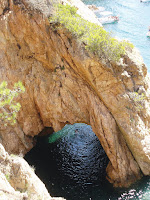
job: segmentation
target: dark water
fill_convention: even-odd
[[[50,144],[48,136],[38,138],[37,144],[25,157],[29,164],[35,167],[35,172],[41,179],[45,184],[47,188],[52,196],[60,196],[64,197],[68,200],[99,200],[134,199],[138,199],[149,200],[150,195],[149,194],[150,185],[149,178],[144,178],[139,182],[135,184],[128,189],[116,189],[112,187],[105,178],[106,174],[105,170],[108,162],[108,159],[99,141],[93,132],[90,126],[83,124],[76,124],[72,125],[68,125],[58,133],[63,135],[64,137],[59,138],[56,142]]]
[[[37,144],[25,157],[29,164],[34,166],[38,175],[43,181],[46,185],[52,196],[62,196],[69,200],[80,199],[88,199],[93,198],[95,194],[96,188],[101,188],[106,184],[108,184],[105,179],[106,173],[106,167],[108,163],[108,159],[98,139],[93,132],[90,126],[83,124],[76,124],[72,125],[66,125],[62,131],[59,131],[57,136],[60,132],[64,137],[59,138],[56,142],[49,144],[49,137],[39,137]]]

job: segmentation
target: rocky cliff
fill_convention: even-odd
[[[46,0],[37,1],[33,0],[0,0],[0,81],[7,80],[10,86],[15,82],[21,80],[26,89],[25,93],[21,95],[18,99],[22,107],[17,119],[17,125],[6,127],[1,126],[0,135],[1,142],[9,153],[17,153],[21,152],[24,154],[32,148],[34,144],[34,136],[39,134],[46,127],[51,127],[56,131],[60,130],[66,124],[71,124],[80,122],[90,124],[93,130],[98,137],[110,161],[107,168],[107,179],[116,186],[127,186],[141,177],[141,174],[150,175],[150,147],[149,123],[150,119],[149,100],[149,88],[147,70],[141,57],[135,49],[128,51],[126,55],[122,57],[119,62],[109,62],[98,58],[92,54],[87,52],[83,44],[76,39],[71,33],[64,29],[54,30],[53,26],[49,22],[48,17],[52,14],[53,10],[52,3]],[[79,12],[83,4],[78,2]],[[93,20],[97,21],[93,15]],[[76,2],[72,0],[68,2]]]

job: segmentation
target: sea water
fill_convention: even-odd
[[[86,4],[93,4],[97,6],[98,7],[104,7],[106,12],[107,11],[111,11],[115,16],[119,16],[119,22],[111,24],[103,25],[106,30],[113,33],[112,34],[112,35],[121,39],[127,39],[134,44],[135,47],[137,47],[141,54],[147,67],[149,72],[150,72],[150,38],[147,37],[146,34],[150,25],[150,2],[144,3],[139,0],[84,0],[82,1]],[[95,14],[99,17],[101,16],[97,13]]]
[[[44,183],[52,196],[61,196],[68,200],[130,200],[128,199],[137,200],[150,200],[150,177],[144,177],[139,181],[134,184],[128,188],[115,188],[105,179],[106,173],[106,167],[108,163],[108,159],[98,139],[93,132],[89,125],[82,124],[66,125],[57,135],[62,135],[62,137],[57,137],[57,140],[54,140],[53,135],[49,136],[39,137],[37,144],[25,157],[30,165],[34,166],[36,173]]]

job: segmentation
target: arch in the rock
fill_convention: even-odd
[[[134,149],[129,139],[136,140],[136,137],[130,136],[130,132],[133,127],[129,120],[130,116],[125,104],[129,103],[123,95],[127,93],[126,87],[129,91],[134,91],[134,81],[127,81],[125,85],[121,75],[123,69],[119,66],[108,63],[104,63],[86,52],[83,44],[81,44],[65,30],[62,29],[57,31],[50,25],[48,19],[37,10],[31,9],[27,5],[26,0],[19,3],[14,3],[14,1],[10,1],[9,9],[13,12],[5,13],[7,16],[1,15],[0,28],[1,41],[0,42],[0,53],[1,51],[0,63],[1,67],[0,80],[6,80],[11,84],[21,79],[27,91],[20,97],[22,107],[18,117],[18,123],[15,128],[11,127],[1,130],[2,142],[7,150],[13,152],[25,152],[32,148],[33,144],[33,137],[39,134],[44,127],[52,127],[56,131],[60,130],[67,123],[85,123],[91,125],[94,132],[99,139],[110,161],[107,170],[108,179],[116,186],[126,186],[138,179],[141,173],[138,165],[129,149]],[[145,75],[144,66],[140,71]],[[128,146],[126,142],[128,139]],[[141,145],[139,151],[141,150]]]
[[[67,179],[72,186],[77,184],[80,188],[81,185],[96,184],[98,180],[100,185],[104,181],[106,174],[106,167],[108,163],[108,159],[98,139],[94,134],[90,126],[82,123],[77,123],[73,125],[68,124],[61,130],[55,133],[51,133],[51,128],[47,127],[43,129],[41,133],[37,137],[36,135],[37,143],[24,157],[29,164],[35,168],[37,174],[46,185],[50,192],[50,182],[53,182],[55,186],[57,184],[57,180],[59,177],[59,182],[61,182],[63,188],[63,182]]]

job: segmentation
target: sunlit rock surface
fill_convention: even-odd
[[[111,63],[106,60],[101,60],[88,53],[84,48],[84,45],[79,42],[66,30],[54,30],[47,17],[52,13],[52,5],[45,0],[37,1],[30,0],[14,1],[8,1],[0,0],[1,13],[0,18],[0,81],[6,80],[11,85],[21,79],[27,91],[17,99],[21,102],[22,107],[18,117],[18,122],[15,127],[1,127],[0,134],[0,140],[8,152],[15,153],[21,152],[24,154],[32,148],[34,144],[33,137],[39,134],[44,127],[52,127],[56,131],[60,130],[65,124],[70,123],[82,122],[91,125],[93,130],[99,139],[110,161],[107,168],[107,179],[116,186],[127,186],[141,177],[141,172],[146,175],[150,174],[150,148],[149,122],[150,118],[149,101],[149,89],[147,71],[145,66],[140,56],[136,51],[130,52],[117,63]],[[144,99],[140,98],[143,92]]]

